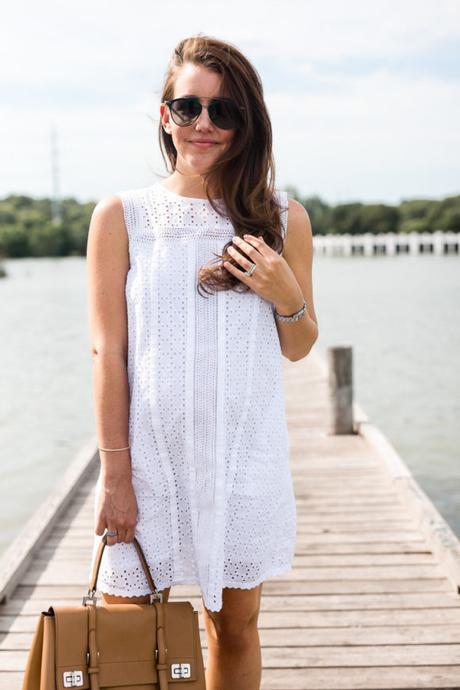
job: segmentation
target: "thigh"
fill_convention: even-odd
[[[144,604],[149,603],[149,595],[126,597],[101,592],[102,596],[103,602],[109,604],[133,604],[131,603]],[[163,602],[165,603],[168,601],[171,587],[169,587],[162,590],[163,594]]]

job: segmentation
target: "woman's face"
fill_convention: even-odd
[[[229,146],[233,138],[235,129],[228,130],[220,129],[213,123],[209,117],[207,109],[203,108],[199,116],[190,126],[177,126],[170,116],[169,108],[164,103],[159,106],[163,126],[166,132],[170,134],[177,152],[177,161],[176,166],[183,174],[202,173],[220,157]],[[203,105],[208,105],[211,98],[222,96],[221,90],[222,76],[200,65],[186,63],[177,74],[176,78],[173,99],[185,96],[197,96]],[[199,146],[198,140],[211,140],[212,144]]]

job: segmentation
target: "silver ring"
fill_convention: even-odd
[[[118,535],[118,532],[117,531],[113,532],[107,531],[106,534],[108,536],[114,537]]]
[[[254,272],[256,268],[256,264],[254,262],[251,267],[247,270],[245,271],[245,275],[247,276],[251,276]]]

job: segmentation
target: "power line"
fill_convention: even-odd
[[[51,220],[54,225],[59,225],[62,220],[60,193],[60,176],[59,167],[58,148],[57,127],[52,124],[50,140],[51,150],[51,162],[52,184],[51,209]]]

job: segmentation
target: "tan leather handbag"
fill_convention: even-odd
[[[205,690],[205,676],[199,630],[198,613],[189,601],[175,602],[164,602],[162,593],[157,590],[139,542],[133,539],[151,591],[149,604],[120,604],[96,605],[96,584],[104,548],[107,544],[107,533],[102,536],[96,556],[89,589],[79,606],[50,606],[48,610],[41,612],[27,660],[22,690],[63,690],[67,688],[80,688],[94,690],[172,690],[183,686],[185,690]]]

